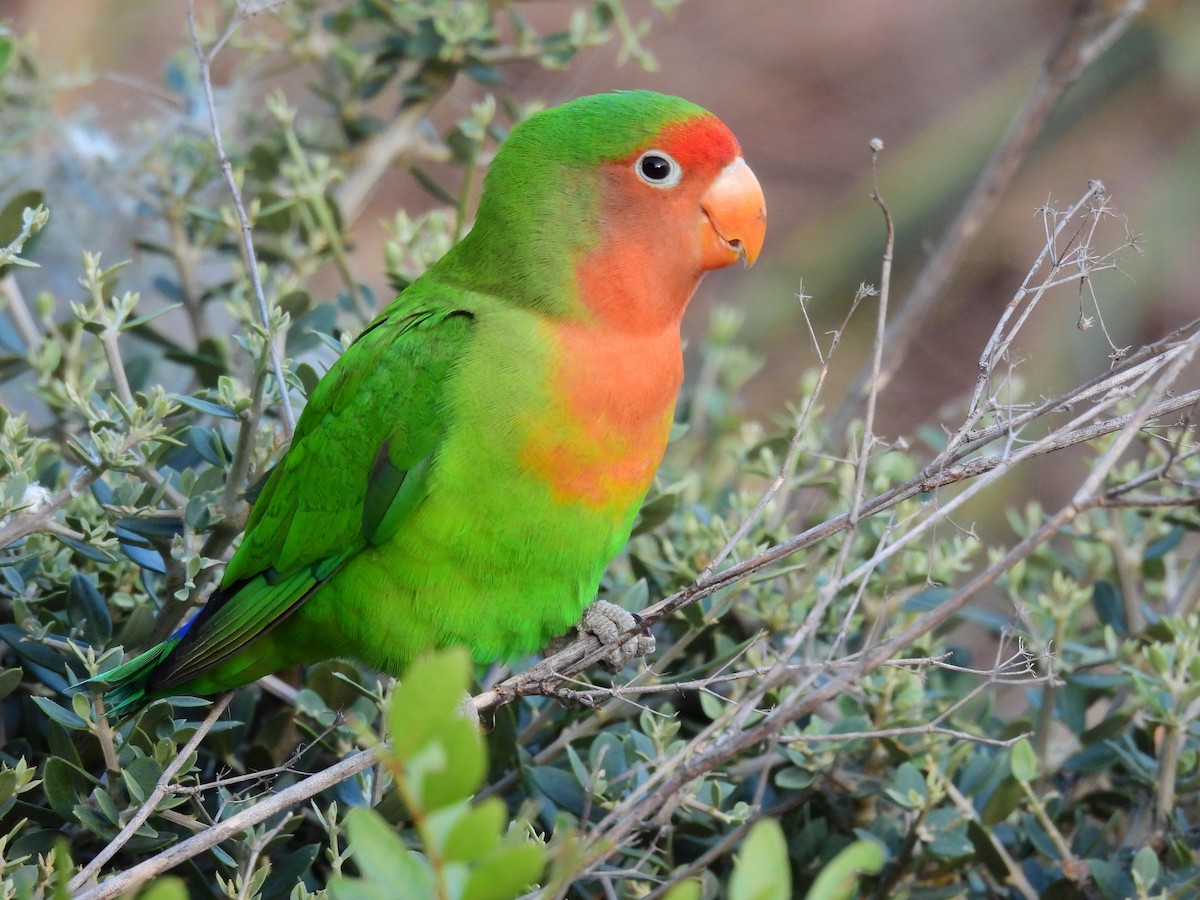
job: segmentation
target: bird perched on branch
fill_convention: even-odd
[[[102,676],[111,710],[118,715],[164,695],[221,693],[288,666],[344,655],[397,675],[424,650],[465,645],[479,662],[531,653],[581,620],[593,631],[617,634],[608,605],[591,605],[604,569],[625,544],[665,448],[683,372],[679,323],[704,272],[757,258],[766,232],[764,196],[731,131],[714,115],[685,100],[643,91],[587,96],[533,115],[513,129],[488,170],[474,228],[461,241],[380,313],[313,389],[288,450],[266,480],[220,586],[203,609],[170,638]]]

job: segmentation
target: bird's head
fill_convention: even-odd
[[[765,235],[766,217],[764,195],[731,130],[713,114],[683,99],[645,91],[591,95],[534,114],[517,126],[501,147],[487,176],[477,222],[482,238],[506,245],[519,277],[548,277],[546,303],[560,303],[565,314],[585,313],[632,323],[678,319],[703,273],[741,260],[751,266],[759,256]]]

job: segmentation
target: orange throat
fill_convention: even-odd
[[[562,322],[550,327],[553,350],[545,387],[550,402],[538,415],[518,456],[519,464],[548,485],[557,502],[576,504],[598,511],[607,510],[619,521],[645,494],[663,456],[672,422],[676,397],[682,378],[682,357],[678,328],[672,325],[655,334],[631,334],[617,329]]]

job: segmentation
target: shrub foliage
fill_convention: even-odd
[[[565,3],[561,30],[537,31],[514,2],[291,0],[268,11],[244,1],[184,34],[163,79],[173,103],[99,152],[48,114],[63,76],[43,71],[28,36],[0,31],[0,140],[6,173],[25,163],[0,212],[0,370],[5,400],[0,432],[0,728],[0,896],[112,896],[156,875],[144,897],[729,897],[1186,896],[1196,889],[1200,729],[1200,568],[1195,559],[1200,466],[1186,411],[1197,400],[1186,367],[1200,340],[1195,322],[1140,350],[1112,348],[1112,366],[1077,388],[1019,384],[1011,346],[1037,304],[1056,308],[1048,320],[1074,325],[1062,309],[1133,243],[1113,230],[1110,202],[1096,183],[1074,205],[1043,210],[1048,244],[982,350],[977,389],[941,427],[889,445],[872,435],[873,399],[841,430],[821,394],[836,348],[824,337],[794,404],[766,426],[741,420],[736,396],[762,362],[739,343],[737,313],[719,310],[699,350],[671,451],[630,546],[605,578],[606,596],[645,613],[660,647],[647,666],[611,677],[583,665],[585,642],[534,666],[472,673],[458,654],[428,659],[396,686],[349,660],[330,661],[236,692],[228,703],[176,697],[111,723],[91,693],[70,688],[170,632],[213,586],[241,530],[256,483],[287,445],[291,412],[379,304],[348,255],[365,200],[388,166],[401,165],[436,201],[432,212],[396,215],[379,266],[399,290],[464,232],[482,168],[509,124],[528,112],[503,93],[503,71],[514,64],[564,67],[580,49],[613,41],[622,55],[648,67],[647,27],[622,0]],[[1089,462],[1058,507],[1014,503],[1016,477],[1031,458],[1072,447]],[[457,80],[484,86],[486,98],[439,134],[429,117]],[[95,201],[121,227],[124,259],[87,230]],[[1010,540],[980,538],[969,524],[980,509],[1001,509]],[[484,740],[457,710],[470,683],[493,730]],[[864,289],[853,304],[859,315],[886,314],[887,268],[878,290]],[[217,53],[236,70],[227,90],[208,96],[208,65]],[[87,247],[73,262],[37,267],[52,247]],[[289,73],[286,90],[262,88],[263,73]],[[68,192],[62,172],[93,190]]]

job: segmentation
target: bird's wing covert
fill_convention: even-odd
[[[417,486],[445,433],[447,412],[443,402],[443,390],[475,322],[472,312],[449,305],[407,305],[403,294],[353,343],[315,389],[301,417],[291,448],[272,472],[254,506],[242,545],[231,561],[224,585],[269,572],[284,575],[342,558],[367,542],[378,543],[402,522],[406,501],[415,499]]]
[[[254,505],[242,544],[230,562],[221,587],[192,621],[177,633],[178,643],[148,679],[146,690],[161,692],[215,667],[250,642],[267,633],[305,602],[331,573],[368,542],[379,543],[402,524],[407,510],[420,496],[423,478],[445,432],[444,387],[471,331],[475,316],[470,311],[442,304],[417,306],[402,295],[353,343],[315,389],[301,417],[290,449],[272,472]]]

